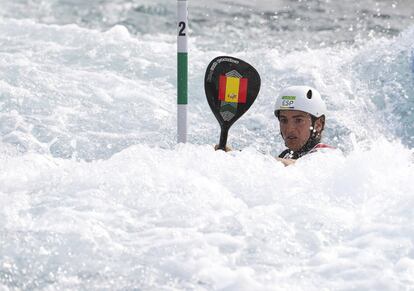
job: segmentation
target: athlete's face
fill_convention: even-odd
[[[310,136],[310,129],[312,125],[312,122],[310,114],[301,111],[293,110],[283,110],[279,112],[279,118],[280,128],[286,147],[293,151],[297,151],[301,149],[305,145],[308,140]]]

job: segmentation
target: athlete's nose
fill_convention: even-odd
[[[293,123],[288,121],[287,123],[286,121],[285,128],[285,132],[289,134],[290,133],[294,131],[295,127]]]

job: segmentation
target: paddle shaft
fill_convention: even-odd
[[[221,126],[220,142],[219,143],[218,149],[226,151],[226,146],[228,135],[229,130],[230,128],[226,126]]]

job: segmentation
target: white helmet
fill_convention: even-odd
[[[292,86],[286,88],[281,92],[276,101],[274,114],[278,116],[280,110],[297,110],[305,112],[310,114],[316,117],[319,117],[326,114],[327,110],[324,102],[321,97],[320,93],[315,89],[311,87],[307,86]]]

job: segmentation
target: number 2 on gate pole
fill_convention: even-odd
[[[187,31],[188,25],[188,11],[187,0],[178,0],[177,3],[177,143],[185,143],[187,140],[187,115],[188,93],[188,35]]]

